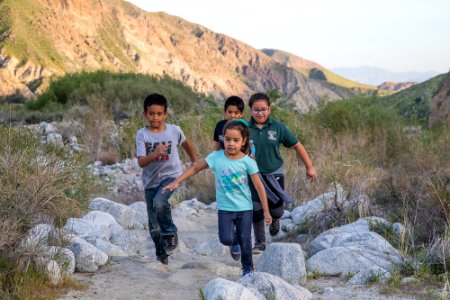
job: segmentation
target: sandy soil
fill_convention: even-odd
[[[200,299],[200,290],[204,288],[205,284],[216,277],[220,277],[235,281],[239,279],[241,274],[240,263],[233,260],[228,256],[215,257],[192,254],[182,244],[170,258],[169,265],[165,266],[158,262],[154,256],[137,256],[126,258],[112,258],[109,263],[93,274],[75,273],[74,277],[79,281],[85,283],[89,288],[84,291],[72,291],[59,299],[165,299],[169,300],[180,299],[187,300]],[[336,278],[319,278],[308,282],[305,287],[313,293],[313,299],[425,299],[421,297],[402,295],[380,295],[380,285],[362,286],[350,286],[346,284],[344,279]],[[217,236],[217,224],[216,213],[211,211],[201,213],[194,221],[202,231],[196,231],[191,228],[179,228],[180,240],[188,238],[203,239],[207,236]],[[254,257],[256,263],[258,256]]]

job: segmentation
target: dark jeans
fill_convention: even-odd
[[[255,239],[255,242],[266,242],[265,233],[265,222],[263,208],[255,188],[251,181],[249,185],[251,190],[253,205],[253,227]],[[273,201],[268,201],[269,211],[273,219],[280,219],[284,212],[284,202],[281,200],[276,203],[271,202]],[[276,175],[276,178],[281,187],[284,189],[284,175]]]
[[[167,235],[171,235],[177,232],[177,229],[172,219],[171,207],[168,201],[173,192],[169,191],[162,192],[163,188],[175,180],[175,178],[167,178],[162,181],[160,185],[154,188],[148,189],[145,190],[145,195],[147,207],[150,234],[155,246],[157,256],[163,255],[167,255],[164,249],[164,241],[162,240],[162,236]]]
[[[218,220],[219,238],[221,243],[228,246],[239,244],[241,249],[241,262],[243,270],[253,270],[252,252],[251,235],[252,218],[253,212],[252,210],[236,212],[218,210]]]

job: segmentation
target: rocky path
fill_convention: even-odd
[[[192,250],[190,246],[202,247],[201,242],[217,238],[217,219],[215,210],[202,211],[198,216],[189,217],[191,226],[186,225],[185,220],[175,219],[178,227],[181,244],[171,257],[168,266],[160,264],[153,255],[146,255],[123,258],[113,258],[96,273],[78,273],[72,274],[77,280],[86,284],[88,289],[81,291],[71,291],[60,299],[165,299],[169,300],[180,299],[184,300],[201,299],[200,292],[209,281],[217,277],[221,277],[233,281],[239,280],[241,274],[240,263],[233,260],[229,255],[224,253],[220,254],[201,255]],[[320,279],[308,281],[305,287],[313,293],[313,299],[416,299],[409,296],[391,295],[387,296],[380,294],[380,285],[362,286],[351,286],[346,284],[344,280],[337,278],[320,278]],[[258,256],[254,256],[256,265]],[[150,238],[148,243],[152,244]]]

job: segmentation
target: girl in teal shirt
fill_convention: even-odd
[[[253,270],[251,235],[253,212],[252,198],[249,186],[249,177],[255,187],[262,204],[266,223],[270,224],[272,219],[269,212],[265,190],[258,174],[258,168],[255,161],[246,155],[249,150],[249,130],[247,122],[243,120],[231,120],[224,126],[224,150],[219,150],[210,154],[203,160],[189,168],[179,177],[163,189],[173,191],[183,181],[191,177],[203,169],[210,168],[213,172],[215,177],[216,197],[218,213],[219,238],[222,244],[230,246],[230,252],[234,260],[241,258],[243,277]]]

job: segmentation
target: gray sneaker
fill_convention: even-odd
[[[252,250],[253,255],[254,254],[258,254],[263,252],[264,250],[265,252],[266,247],[265,242],[261,241],[257,241],[254,246]]]

